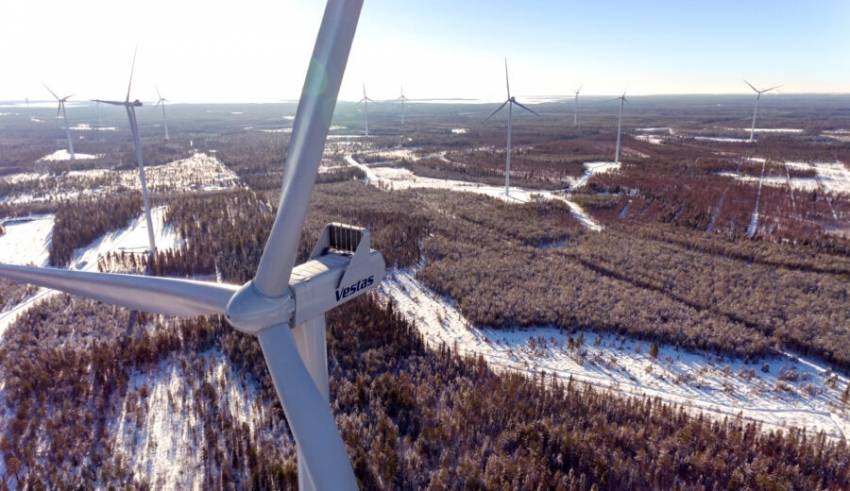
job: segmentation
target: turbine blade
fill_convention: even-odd
[[[60,99],[57,94],[50,89],[46,84],[42,84],[53,96],[55,99],[60,100]]]
[[[306,368],[298,352],[289,325],[279,324],[260,331],[258,337],[271,377],[302,459],[298,462],[305,465],[316,490],[357,490],[356,480],[343,442],[328,403],[321,394]]]
[[[507,100],[504,102],[486,118],[484,121],[485,122],[492,118],[495,115],[502,109],[511,101]]]
[[[137,46],[134,50],[134,52],[133,57],[131,65],[131,71],[128,85],[127,94],[125,100],[125,101],[129,102],[132,83],[133,79],[135,63],[137,52]]]
[[[294,122],[286,161],[280,201],[276,217],[259,263],[254,283],[258,290],[266,296],[277,297],[284,295],[289,290],[289,280],[300,240],[301,231],[337,100],[339,90],[362,6],[362,0],[351,0],[343,2],[328,2],[314,49]]]
[[[157,95],[158,100],[163,100],[162,96],[161,95],[159,89],[158,91],[158,86],[155,86],[155,88]]]
[[[763,90],[762,93],[766,93],[782,87],[782,85],[777,85],[779,86],[776,86]]]
[[[507,58],[505,58],[505,72],[506,82],[507,96],[509,100],[511,96],[510,93],[509,77],[508,70],[508,65]]]
[[[115,101],[101,100],[95,99],[94,102],[102,103],[110,105],[122,106],[126,106],[128,102],[122,101]]]
[[[541,115],[533,110],[518,102],[514,101],[513,102],[513,103],[531,113],[536,116],[540,117]]]
[[[239,286],[180,279],[122,274],[103,273],[0,264],[0,276],[20,283],[28,283],[61,291],[115,305],[141,311],[167,315],[186,317],[224,313],[228,302]]]
[[[754,91],[758,93],[758,92],[761,92],[757,89],[750,83],[746,80],[743,81]]]

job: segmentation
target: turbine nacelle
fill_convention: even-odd
[[[274,298],[263,295],[251,281],[243,285],[232,297],[226,307],[225,314],[229,322],[239,331],[254,335],[268,326],[288,320],[291,325],[296,325],[323,315],[328,311],[373,289],[383,280],[385,273],[385,263],[381,254],[371,249],[369,232],[365,229],[341,224],[333,223],[325,226],[309,260],[293,268],[290,278],[288,291],[282,296]]]

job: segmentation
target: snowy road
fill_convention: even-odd
[[[570,334],[554,327],[542,327],[523,329],[491,329],[472,326],[462,315],[452,301],[436,294],[415,279],[415,270],[390,271],[379,292],[383,299],[393,298],[397,305],[397,311],[415,323],[429,346],[435,347],[443,344],[464,354],[482,355],[496,370],[510,370],[533,374],[543,371],[564,381],[572,379],[627,395],[658,397],[668,402],[718,417],[739,417],[759,422],[771,429],[796,427],[825,432],[828,437],[838,439],[850,435],[850,416],[841,403],[841,392],[849,381],[816,362],[789,354],[749,364],[738,359],[685,350],[661,344],[655,357],[650,354],[650,343],[615,335],[581,331]]]

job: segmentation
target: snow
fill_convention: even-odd
[[[663,144],[663,138],[659,136],[655,135],[635,135],[634,138],[640,141],[642,141],[657,145]]]
[[[727,143],[750,143],[749,139],[745,138],[725,137],[713,137],[695,136],[694,139],[700,141],[726,142]]]
[[[799,134],[804,132],[804,130],[799,128],[755,128],[754,131],[756,133],[773,133],[780,134],[784,133],[789,134]],[[749,132],[751,131],[751,128],[741,128],[740,131]]]
[[[39,159],[41,161],[45,161],[49,162],[56,161],[67,161],[71,160],[70,154],[66,149],[62,149],[54,152]],[[74,159],[79,160],[87,160],[98,159],[104,156],[101,154],[91,154],[79,153],[75,152]]]
[[[644,128],[637,128],[636,131],[646,133],[661,133],[665,132],[669,134],[674,134],[672,128],[668,127],[648,127]]]
[[[418,176],[407,169],[384,166],[371,167],[357,162],[350,154],[345,157],[346,162],[362,170],[366,176],[367,183],[383,189],[398,190],[428,188],[482,194],[511,203],[527,203],[536,199],[546,199],[564,202],[570,209],[572,214],[581,224],[594,231],[602,231],[602,226],[583,210],[580,205],[568,199],[564,195],[549,191],[526,189],[512,186],[507,196],[503,186],[494,186],[471,182]],[[587,172],[601,172],[602,166],[589,167]]]
[[[777,187],[788,186],[796,190],[811,191],[821,189],[828,192],[850,194],[850,170],[841,162],[795,162],[789,161],[784,164],[791,169],[815,169],[816,177],[787,177],[769,176],[762,179],[762,184]],[[757,182],[758,178],[725,171],[718,173],[718,175],[730,177],[743,182]],[[760,160],[750,159],[756,161]]]
[[[126,228],[106,234],[87,246],[75,250],[69,266],[71,270],[97,271],[97,257],[113,251],[139,252],[147,250],[148,243],[146,222],[142,214],[129,224]],[[7,239],[8,233],[0,238],[0,262],[18,264],[27,264],[31,262],[41,266],[47,263],[49,240],[53,224],[53,215],[25,223],[41,222],[26,229],[15,231],[11,239]],[[155,236],[158,250],[177,249],[183,241],[172,227],[164,225],[165,206],[152,209],[152,220],[156,229]],[[16,319],[39,301],[58,292],[41,288],[36,294],[20,303],[15,307],[0,314],[0,341],[4,332]],[[17,256],[15,251],[25,251]],[[22,225],[13,225],[14,228]]]
[[[196,153],[189,157],[157,166],[146,166],[145,170],[149,189],[158,191],[179,190],[217,190],[242,186],[238,175],[213,156],[202,153]],[[115,171],[104,169],[94,169],[82,171],[72,171],[53,177],[58,180],[55,188],[64,190],[60,192],[53,191],[38,195],[27,194],[9,195],[0,198],[0,202],[14,204],[46,201],[52,199],[73,199],[82,196],[93,196],[115,192],[121,187],[136,189],[141,189],[137,169],[133,169]],[[20,173],[0,177],[0,181],[15,183],[38,180],[48,177],[47,173]],[[113,181],[96,188],[89,187],[87,183],[79,181],[89,178],[101,178],[114,176]]]
[[[260,398],[256,384],[233,371],[226,357],[220,351],[212,350],[199,355],[204,363],[203,377],[199,379],[196,372],[175,357],[162,362],[153,370],[134,374],[129,381],[127,396],[122,403],[120,415],[110,425],[110,432],[114,439],[116,451],[123,456],[137,481],[147,480],[155,489],[203,489],[204,470],[203,449],[215,444],[206,441],[202,423],[197,414],[198,402],[196,398],[202,383],[208,383],[219,391],[226,404],[224,412],[235,418],[237,424],[246,423],[252,433],[271,409],[265,404],[255,404]],[[136,403],[141,407],[139,421],[134,408]],[[138,397],[141,390],[147,391],[147,397]]]
[[[617,162],[603,161],[595,161],[591,162],[587,162],[583,164],[585,171],[581,177],[571,186],[570,190],[576,190],[584,186],[593,175],[618,170],[621,164]]]
[[[759,221],[759,208],[762,189],[764,177],[764,173],[766,164],[766,159],[762,159],[762,164],[761,173],[758,182],[758,187],[754,209],[752,213],[751,220],[747,230],[747,234],[751,239],[757,233]]]
[[[442,344],[463,354],[480,355],[496,370],[510,370],[532,375],[543,371],[565,382],[570,378],[625,395],[656,397],[717,418],[739,416],[761,422],[769,429],[795,427],[824,432],[831,438],[845,438],[850,430],[850,418],[840,403],[841,393],[848,382],[846,377],[833,373],[828,367],[790,353],[749,364],[737,358],[721,357],[708,353],[678,349],[673,345],[660,344],[657,359],[649,354],[650,343],[626,337],[583,330],[570,333],[554,327],[544,326],[522,329],[493,329],[473,326],[465,319],[451,300],[438,295],[415,280],[415,269],[389,271],[378,293],[384,299],[392,298],[396,303],[398,312],[414,323],[430,347],[435,348]],[[584,342],[580,347],[569,348],[569,337],[575,340],[583,336]]]
[[[468,131],[468,129],[466,128],[452,128],[451,131],[452,134],[466,134]]]
[[[261,129],[260,131],[266,133],[289,133],[293,132],[291,127],[289,128],[265,129]]]
[[[78,131],[115,131],[118,129],[115,127],[93,127],[87,123],[79,123],[70,127],[71,130]]]
[[[54,220],[54,215],[42,215],[1,220],[0,221],[6,232],[0,238],[0,263],[43,266],[47,264],[50,242]]]

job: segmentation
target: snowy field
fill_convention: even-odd
[[[22,184],[30,182],[40,193],[23,192],[6,196],[0,197],[0,203],[16,204],[47,201],[53,199],[71,199],[83,196],[89,197],[114,192],[120,188],[141,189],[138,171],[134,168],[125,170],[115,171],[107,169],[95,169],[83,171],[71,171],[56,176],[45,173],[20,173],[0,177],[0,182],[4,181],[10,184]],[[156,166],[144,166],[149,190],[161,192],[166,191],[211,191],[238,187],[242,185],[238,176],[215,157],[202,153],[195,153],[191,157]],[[48,189],[37,185],[39,180],[49,179],[55,179],[55,185]],[[90,180],[97,180],[97,185],[93,186]]]
[[[202,384],[208,384],[221,389],[224,405],[220,410],[234,419],[235,424],[246,424],[252,433],[269,416],[272,406],[261,402],[259,390],[254,381],[232,370],[230,362],[221,352],[214,350],[201,354],[203,377],[190,368],[194,360],[172,357],[161,363],[152,371],[135,373],[130,380],[127,395],[121,404],[120,414],[109,424],[109,433],[114,440],[113,448],[121,455],[137,479],[149,481],[153,489],[182,489],[201,490],[204,478],[203,450],[215,444],[206,440],[198,411],[204,404],[195,397],[202,392]]]
[[[54,223],[54,215],[41,215],[35,216],[1,220],[0,221],[6,232],[4,235],[0,236],[0,263],[43,266],[47,264],[51,234]]]
[[[850,169],[842,162],[790,162],[785,162],[785,166],[790,169],[808,170],[813,169],[816,173],[816,177],[788,177],[774,176],[765,177],[761,180],[764,185],[781,187],[788,186],[796,190],[811,191],[821,189],[828,192],[850,194]],[[722,172],[718,175],[728,176],[740,181],[757,183],[760,179],[755,177],[738,174],[734,172]],[[764,159],[749,159],[758,163]]]
[[[56,151],[41,158],[40,161],[48,162],[69,161],[71,160],[71,156],[67,149],[62,149]],[[103,154],[88,154],[75,152],[74,157],[75,160],[90,160],[102,158]]]
[[[464,181],[417,176],[408,169],[385,166],[382,162],[380,166],[361,164],[350,154],[345,157],[347,163],[362,170],[366,176],[367,183],[383,189],[392,190],[401,190],[418,188],[439,189],[482,194],[511,203],[527,203],[535,199],[557,200],[566,203],[575,218],[584,226],[596,232],[604,228],[595,220],[578,204],[568,198],[568,194],[548,191],[527,189],[512,186],[507,196],[504,187]],[[606,172],[619,168],[619,164],[611,162],[590,162],[585,164],[585,174],[573,184],[570,189],[576,189],[584,185],[591,176],[597,173]]]
[[[471,326],[451,300],[440,296],[415,280],[415,269],[390,271],[380,290],[382,299],[392,298],[397,303],[397,311],[416,324],[429,346],[436,347],[443,344],[464,354],[481,355],[497,370],[512,370],[532,375],[543,371],[564,381],[572,379],[627,395],[656,397],[714,417],[739,417],[761,422],[768,429],[795,427],[824,432],[831,438],[846,438],[850,429],[850,415],[840,402],[841,392],[849,380],[816,362],[790,354],[747,364],[739,359],[679,349],[661,344],[655,357],[651,353],[651,344],[626,337],[581,330],[571,333],[552,327],[517,329],[490,329]]]

